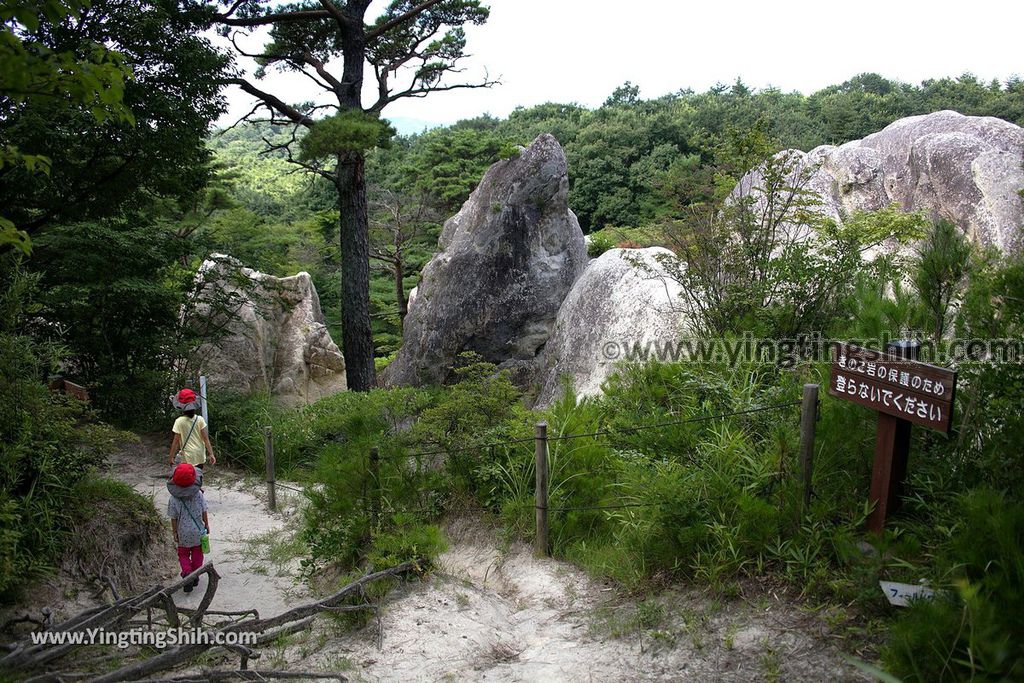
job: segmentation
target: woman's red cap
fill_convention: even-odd
[[[192,485],[196,479],[196,472],[194,466],[188,463],[181,463],[176,466],[173,473],[172,478],[173,483],[181,487],[187,487]]]

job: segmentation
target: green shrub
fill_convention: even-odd
[[[17,589],[26,585],[26,580],[53,569],[68,550],[68,535],[75,522],[77,493],[76,486],[103,462],[122,434],[101,425],[86,423],[75,426],[78,420],[90,417],[82,414],[81,406],[54,395],[34,378],[8,374],[12,368],[8,361],[18,358],[18,354],[4,354],[4,343],[15,338],[0,334],[0,390],[17,399],[9,404],[0,425],[0,526],[0,602],[13,598]]]
[[[1024,418],[1024,364],[1020,358],[1015,362],[990,362],[981,359],[960,364],[957,394],[959,409],[955,418],[957,439],[946,445],[941,456],[951,462],[951,469],[958,481],[952,482],[953,487],[981,486],[1003,490],[1012,500],[1021,501],[1024,490]],[[960,338],[1010,339],[1024,346],[1024,259],[1008,260],[990,257],[972,264],[971,278],[956,325]]]
[[[249,396],[223,391],[212,391],[208,396],[209,431],[217,459],[246,468],[258,470],[264,466],[264,452],[263,427],[272,425],[276,412],[269,394],[256,394]],[[282,437],[275,432],[275,457],[277,452],[277,441]]]
[[[578,401],[567,391],[544,415],[549,423],[549,437],[603,431],[606,435],[550,442],[550,484],[551,530],[555,551],[594,570],[634,585],[658,574],[698,575],[716,581],[760,566],[769,547],[783,530],[794,527],[799,518],[799,496],[780,476],[784,466],[793,472],[797,437],[797,412],[794,407],[709,420],[703,417],[792,401],[799,378],[768,367],[748,366],[733,369],[697,363],[653,364],[625,366],[607,382],[604,396]],[[676,423],[691,417],[700,419],[684,424],[667,424],[654,429],[634,430],[637,425]],[[514,509],[525,511],[520,495]]]
[[[31,305],[32,283],[15,264],[3,259],[0,271],[0,312],[0,392],[4,397],[4,408],[0,413],[0,536],[0,603],[12,599],[16,590],[37,574],[52,569],[60,560],[75,509],[73,489],[76,482],[101,463],[110,446],[111,434],[109,430],[90,425],[82,405],[68,398],[51,393],[41,379],[54,369],[60,354],[51,346],[36,343],[31,337],[19,334],[25,312]],[[83,428],[75,428],[81,419]]]
[[[960,505],[961,522],[945,548],[941,561],[951,577],[941,586],[946,591],[933,602],[915,602],[895,624],[883,656],[888,670],[906,681],[936,681],[973,680],[1000,681],[1024,679],[1024,623],[1019,616],[1024,613],[1024,505],[1008,502],[1003,495],[993,491],[977,490],[963,496]]]
[[[303,535],[311,549],[311,557],[305,562],[308,572],[329,563],[347,570],[370,561],[379,539],[388,538],[396,519],[405,519],[404,514],[415,510],[416,519],[424,520],[439,513],[441,499],[448,488],[440,471],[421,461],[401,458],[409,443],[408,427],[430,402],[432,394],[418,389],[402,388],[363,393],[345,392],[321,400],[301,410],[279,416],[275,424],[275,434],[282,433],[281,451],[285,461],[295,467],[312,467],[310,474],[319,485],[307,489],[309,504],[306,509]],[[376,481],[369,465],[370,449],[377,447],[381,457]],[[397,548],[392,539],[388,548]]]
[[[615,247],[617,241],[613,235],[602,232],[590,234],[587,246],[587,253],[590,258],[596,258]]]
[[[407,561],[414,561],[428,566],[440,553],[448,548],[439,528],[435,525],[422,523],[413,513],[397,513],[391,518],[388,530],[375,537],[373,546],[367,556],[368,565],[378,568],[392,567]]]

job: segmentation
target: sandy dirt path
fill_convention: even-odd
[[[477,520],[450,521],[444,529],[450,545],[431,574],[392,591],[369,624],[353,633],[324,618],[308,630],[283,639],[267,652],[261,664],[283,669],[344,671],[353,681],[772,681],[869,680],[841,658],[838,639],[819,616],[769,592],[753,600],[723,600],[702,589],[679,589],[665,592],[641,605],[612,585],[591,578],[569,563],[536,558],[524,544],[502,545],[496,530]],[[222,577],[212,609],[235,610],[257,608],[261,616],[270,616],[312,598],[298,580],[296,559],[275,565],[257,552],[271,536],[281,541],[296,528],[288,519],[297,512],[297,494],[279,490],[283,512],[267,512],[262,482],[213,466],[205,483],[212,531],[212,558]],[[112,462],[111,474],[153,499],[159,512],[166,514],[166,447],[147,438],[140,447],[127,451]],[[202,596],[202,586],[182,602],[189,606]]]
[[[269,539],[289,533],[288,519],[297,512],[298,494],[282,488],[278,490],[278,513],[267,511],[264,485],[252,477],[244,477],[231,469],[209,465],[203,488],[209,510],[208,514],[211,530],[211,552],[205,559],[214,563],[221,577],[211,609],[229,611],[257,609],[261,617],[272,616],[309,600],[308,592],[294,577],[298,566],[272,566],[258,557],[258,549]],[[152,437],[143,437],[142,444],[125,450],[110,459],[109,475],[131,485],[139,493],[151,498],[158,512],[165,520],[169,495],[165,485],[171,468],[167,464],[167,445]],[[203,578],[198,589],[189,594],[179,594],[175,599],[181,607],[196,607],[201,599],[206,582]],[[177,575],[171,571],[165,579],[171,580]],[[176,557],[173,566],[177,570]]]

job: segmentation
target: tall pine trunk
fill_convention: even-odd
[[[360,153],[353,152],[338,157],[337,184],[340,214],[339,220],[342,275],[341,281],[342,345],[345,358],[348,388],[357,391],[370,391],[376,384],[372,335],[369,306],[369,243],[366,187],[364,175],[364,156]]]
[[[340,215],[339,219],[342,274],[341,308],[343,352],[345,356],[348,388],[357,391],[370,391],[376,384],[369,295],[369,251],[368,212],[363,153],[354,151],[339,154],[336,173]],[[349,0],[342,10],[348,19],[341,36],[344,56],[342,86],[335,91],[342,109],[353,109],[361,111],[361,94],[366,50],[363,17],[370,0]]]

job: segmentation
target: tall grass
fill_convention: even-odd
[[[853,603],[865,617],[893,617],[876,582],[881,578],[912,582],[927,577],[951,599],[913,607],[898,623],[886,656],[887,666],[910,679],[981,677],[1018,672],[1017,626],[1001,616],[998,605],[1018,606],[1023,579],[1019,504],[1001,494],[966,494],[958,486],[971,477],[961,462],[944,456],[952,445],[916,430],[905,505],[881,538],[863,535],[873,452],[874,414],[858,406],[822,396],[811,505],[805,510],[797,460],[799,408],[793,405],[747,414],[730,414],[795,401],[802,382],[826,380],[825,365],[801,365],[789,370],[759,366],[728,368],[696,363],[627,366],[607,384],[604,396],[580,400],[568,390],[545,412],[524,411],[507,376],[477,362],[451,387],[430,390],[398,389],[339,395],[292,413],[269,413],[283,461],[316,483],[309,487],[305,537],[313,551],[306,567],[312,572],[332,562],[346,569],[405,558],[428,559],[444,547],[436,522],[451,511],[474,507],[493,514],[512,538],[531,538],[534,522],[533,422],[548,421],[551,537],[555,554],[635,588],[678,579],[700,581],[730,592],[739,577],[771,574],[792,584],[808,597]],[[371,477],[367,455],[374,446],[381,455],[378,479]],[[945,652],[938,670],[927,653]],[[877,551],[865,554],[857,546],[867,539]],[[636,426],[674,422],[647,430]]]

